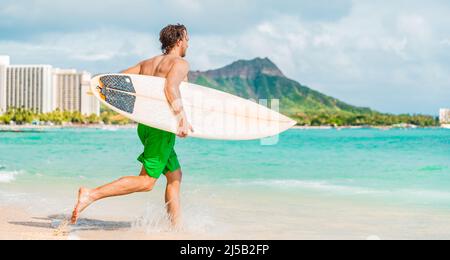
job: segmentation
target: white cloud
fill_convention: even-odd
[[[103,26],[143,32],[156,32],[164,25],[178,22],[186,24],[191,31],[197,33],[207,33],[233,34],[238,31],[253,27],[263,19],[270,19],[281,13],[300,16],[309,20],[336,20],[346,14],[351,6],[351,0],[319,0],[313,1],[283,0],[281,4],[272,0],[169,0],[165,1],[155,0],[130,0],[125,2],[120,0],[90,0],[68,1],[40,0],[1,0],[0,5],[0,30],[7,33],[0,34],[0,39],[6,36],[19,38],[33,36],[40,33],[49,31],[65,33],[96,29]]]
[[[406,15],[401,15],[398,19],[398,30],[402,33],[404,33],[412,37],[419,38],[427,38],[430,36],[431,30],[425,18],[420,15],[414,14],[410,14]]]
[[[239,58],[263,57],[268,56],[278,64],[287,75],[331,95],[336,96],[351,103],[363,106],[367,105],[383,111],[398,112],[414,112],[435,113],[440,106],[450,103],[450,63],[448,51],[444,47],[448,45],[448,40],[441,40],[449,32],[446,24],[450,24],[450,17],[443,17],[441,5],[435,7],[436,12],[431,12],[429,8],[422,13],[418,13],[421,9],[413,5],[409,8],[399,5],[393,5],[382,9],[378,3],[370,2],[355,2],[352,12],[346,17],[337,22],[308,22],[295,17],[286,15],[263,21],[253,29],[232,36],[233,45],[216,38],[213,42],[200,36],[196,40],[203,43],[201,49],[197,49],[193,43],[193,59],[198,67],[204,69],[208,66],[218,67]],[[210,53],[221,53],[221,58],[207,55]],[[202,59],[196,59],[196,55],[201,55]]]
[[[66,67],[68,66],[84,70],[89,70],[93,72],[106,71],[116,71],[132,65],[140,59],[151,55],[155,55],[159,53],[159,46],[157,37],[153,37],[147,34],[124,31],[109,28],[111,29],[101,29],[89,32],[73,33],[52,33],[44,34],[38,37],[31,42],[9,41],[0,41],[0,53],[11,55],[13,63],[45,63],[60,67]]]
[[[288,1],[285,5],[270,7],[270,1],[227,1],[175,0],[160,2],[138,0],[128,6],[121,23],[116,21],[123,9],[123,1],[110,1],[110,7],[101,19],[80,3],[63,4],[59,1],[41,0],[32,1],[36,8],[27,17],[14,1],[4,0],[9,4],[6,9],[0,8],[0,13],[24,19],[24,23],[41,20],[43,28],[56,20],[64,22],[64,29],[38,34],[27,40],[14,40],[0,41],[0,53],[10,53],[14,62],[50,63],[61,67],[70,66],[95,72],[116,71],[132,65],[140,60],[160,53],[157,33],[159,28],[175,18],[186,23],[191,30],[191,41],[188,56],[192,68],[202,70],[220,67],[238,59],[250,59],[257,56],[271,58],[288,76],[330,95],[335,96],[356,105],[370,106],[383,111],[396,112],[420,112],[433,113],[439,106],[447,106],[450,101],[450,56],[448,49],[450,38],[449,18],[450,5],[446,2],[437,0],[424,3],[420,1],[355,1],[347,13],[335,5],[326,11],[330,13],[337,12],[346,16],[329,15],[334,19],[310,19],[304,12],[314,13],[313,4],[305,2],[293,6],[296,1]],[[83,19],[79,28],[71,30],[74,23],[78,24],[79,20],[69,20],[67,24],[63,18],[69,14]],[[64,11],[53,18],[44,12],[45,8]],[[94,8],[101,6],[101,1],[96,0],[89,4]],[[0,28],[6,24],[4,19],[0,24]],[[149,30],[143,30],[148,24]]]

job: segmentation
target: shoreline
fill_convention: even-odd
[[[132,129],[137,127],[137,124],[117,125],[94,124],[83,125],[73,124],[67,125],[0,125],[0,132],[20,132],[25,130],[38,131],[42,130],[65,129]]]
[[[439,129],[444,127],[433,126],[425,127],[420,127],[418,126],[414,127],[408,126],[404,127],[400,126],[372,126],[368,125],[366,126],[341,126],[337,127],[331,126],[295,126],[291,129],[312,130],[332,130],[353,129],[375,129],[382,130],[401,129]]]
[[[133,129],[137,127],[137,124],[116,125],[94,124],[81,125],[75,124],[69,124],[65,125],[0,125],[0,132],[19,132],[27,130],[36,131],[44,130],[63,129],[102,129],[106,130],[113,129]],[[330,126],[295,126],[290,129],[307,130],[331,130],[354,129],[376,129],[380,130],[403,129],[446,129],[446,127],[433,126],[427,127],[414,127],[408,126],[404,127],[398,126],[342,126],[338,127]]]

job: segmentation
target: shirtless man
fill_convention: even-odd
[[[108,197],[121,196],[139,192],[150,192],[159,178],[163,173],[167,179],[165,198],[168,214],[173,226],[177,227],[181,224],[180,199],[180,188],[182,177],[182,172],[174,148],[176,138],[175,134],[139,124],[138,129],[139,138],[144,146],[144,152],[137,158],[143,165],[139,176],[124,177],[109,184],[93,189],[79,188],[78,200],[74,209],[71,220],[72,224],[76,224],[81,212],[94,202]],[[179,124],[177,136],[184,138],[193,130],[187,119],[181,100],[179,86],[182,81],[188,81],[189,64],[185,59],[189,39],[186,27],[178,24],[165,27],[160,33],[160,38],[163,54],[142,62],[122,72],[126,74],[138,74],[162,77],[166,78],[165,93],[168,101],[172,108],[174,115],[178,117]]]

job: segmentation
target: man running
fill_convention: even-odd
[[[143,165],[139,176],[124,177],[109,184],[93,189],[79,188],[78,200],[74,209],[71,220],[72,224],[76,224],[81,212],[94,202],[105,198],[126,195],[138,192],[150,192],[162,173],[167,177],[167,185],[165,195],[165,200],[169,217],[173,226],[178,227],[181,223],[180,200],[180,188],[182,177],[182,171],[174,149],[176,135],[171,133],[140,124],[137,131],[145,151],[137,158]],[[189,133],[194,131],[189,123],[181,101],[181,94],[179,88],[182,81],[188,81],[189,63],[184,59],[188,46],[189,37],[185,26],[178,24],[168,26],[161,30],[160,37],[163,54],[144,61],[122,72],[126,74],[136,74],[162,77],[166,78],[165,93],[168,101],[179,122],[177,135],[182,138],[187,137]]]

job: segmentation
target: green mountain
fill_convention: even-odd
[[[210,87],[230,93],[248,99],[258,100],[263,99],[279,99],[281,112],[297,120],[299,125],[304,125],[321,126],[325,125],[338,126],[362,126],[366,125],[379,126],[392,126],[404,124],[410,124],[424,127],[433,126],[438,126],[439,122],[437,118],[427,115],[395,115],[377,112],[369,108],[353,106],[335,98],[326,95],[312,89],[286,77],[278,67],[271,61],[267,58],[264,59],[258,58],[251,60],[240,60],[222,68],[202,72],[200,71],[190,72],[189,78],[190,82]]]
[[[222,68],[201,72],[200,71],[190,72],[189,79],[190,82],[220,90],[248,99],[258,100],[261,99],[280,99],[280,112],[290,115],[295,115],[325,112],[326,113],[355,114],[368,114],[377,113],[369,108],[357,107],[321,93],[299,83],[286,77],[278,67],[269,59],[256,58],[252,60],[240,60],[233,63]]]

